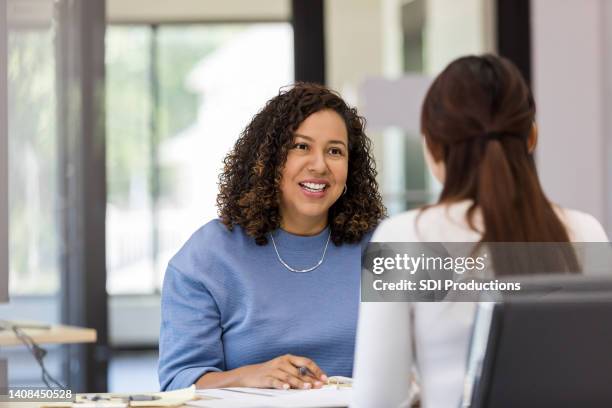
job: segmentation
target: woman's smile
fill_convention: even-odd
[[[298,183],[306,197],[313,198],[320,198],[324,197],[329,186],[329,182],[325,180],[319,179],[309,179]]]

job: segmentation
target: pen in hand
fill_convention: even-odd
[[[312,375],[312,374],[308,368],[303,366],[301,367],[299,367],[299,372],[300,376]]]
[[[300,376],[304,377],[308,376],[312,377],[315,381],[314,385],[316,389],[317,388],[323,385],[324,381],[328,380],[326,375],[322,375],[319,381],[319,379],[318,379],[314,373],[305,366],[300,366],[299,368],[298,366],[299,374]]]

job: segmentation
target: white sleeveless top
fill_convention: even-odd
[[[354,376],[354,400],[350,407],[357,408],[409,407],[409,386],[412,373],[416,368],[422,408],[452,408],[460,406],[470,337],[473,324],[476,304],[464,302],[414,303],[397,302],[393,303],[361,303],[356,345]],[[424,212],[417,210],[409,211],[387,219],[381,224],[373,235],[372,242],[478,242],[482,234],[473,230],[466,223],[466,213],[472,202],[467,200],[449,205],[432,207]],[[600,223],[593,216],[574,210],[555,208],[566,228],[572,242],[608,242],[608,238]],[[482,231],[482,219],[477,211],[474,219],[477,230]],[[411,313],[414,317],[414,324],[410,325]]]

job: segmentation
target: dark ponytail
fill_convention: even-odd
[[[464,57],[454,61],[435,79],[427,94],[422,108],[421,129],[434,160],[444,162],[446,176],[439,203],[448,203],[468,199],[474,203],[468,212],[468,223],[474,230],[474,214],[477,209],[481,212],[484,225],[483,242],[569,242],[568,233],[544,193],[538,179],[533,155],[528,151],[528,141],[534,126],[535,105],[531,92],[516,67],[507,59],[491,55]],[[540,257],[549,259],[547,267],[539,266],[541,272],[573,270],[577,269],[575,256],[564,252],[560,258],[558,253]],[[501,266],[496,264],[496,272],[506,273]]]
[[[514,207],[517,195],[517,186],[515,182],[511,167],[500,141],[496,140],[486,142],[482,159],[479,166],[477,178],[476,198],[475,202],[482,211],[486,226],[483,236],[483,241],[487,242],[507,240],[506,237],[518,238],[522,233],[520,223],[512,222],[507,217],[514,212]]]

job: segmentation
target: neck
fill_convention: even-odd
[[[283,217],[281,224],[281,228],[285,231],[294,235],[309,236],[317,235],[326,228],[327,224],[327,216],[315,220],[311,219],[304,219],[298,220],[294,219],[290,219],[287,217]]]

